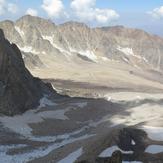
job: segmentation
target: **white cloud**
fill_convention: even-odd
[[[111,9],[100,9],[96,8],[95,11],[95,18],[97,22],[105,24],[105,23],[110,22],[119,18],[119,15],[116,13],[117,12]]]
[[[153,17],[158,19],[163,18],[163,6],[161,6],[161,7],[153,9],[153,11],[148,12],[149,14],[153,16]]]
[[[88,10],[93,7],[95,6],[96,0],[73,0],[71,3],[71,8],[77,11]]]
[[[49,17],[59,18],[65,16],[66,14],[64,10],[64,6],[61,0],[43,0],[42,8],[43,8],[46,13],[47,13]]]
[[[16,4],[10,3],[8,5],[8,12],[15,14],[18,10],[18,8]]]
[[[5,0],[0,0],[0,15],[3,15],[5,12],[5,7],[6,3]]]
[[[37,10],[30,8],[28,8],[26,12],[26,14],[33,16],[37,16],[38,14]]]
[[[16,4],[12,3],[10,3],[6,0],[0,0],[0,15],[3,15],[7,13],[7,12],[10,13],[15,14],[18,10],[18,8]]]
[[[74,15],[82,21],[87,22],[94,22],[98,23],[103,24],[110,22],[119,18],[119,17],[118,13],[114,10],[110,9],[102,9],[96,8],[96,0],[73,0],[71,3],[71,7],[74,13]]]

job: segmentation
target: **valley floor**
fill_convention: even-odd
[[[154,93],[132,92],[128,90],[110,91],[97,87],[93,89],[99,93],[89,94],[87,92],[77,89],[75,89],[81,93],[77,96],[84,96],[88,98],[61,96],[51,97],[45,96],[40,101],[40,105],[37,109],[28,111],[23,114],[12,117],[2,116],[0,118],[0,123],[1,127],[0,132],[0,154],[1,162],[18,163],[28,162],[35,163],[71,163],[82,160],[88,160],[92,163],[98,158],[99,162],[106,157],[109,157],[116,150],[121,150],[124,162],[130,161],[158,163],[163,162],[163,94],[159,93]],[[66,91],[66,89],[59,89],[59,84],[64,82],[58,81],[54,86],[63,94],[67,94],[72,95],[72,92]],[[70,83],[66,86],[75,84],[68,81],[63,83]],[[77,87],[77,83],[74,87]]]

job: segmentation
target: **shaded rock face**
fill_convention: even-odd
[[[14,114],[21,113],[38,105],[39,101],[43,94],[42,89],[43,85],[41,81],[40,80],[33,77],[25,67],[20,51],[15,44],[10,44],[5,38],[2,30],[0,30],[0,113],[8,115],[12,115]]]
[[[138,155],[144,152],[146,148],[148,138],[146,133],[144,131],[137,129],[127,128],[125,128],[121,130],[119,134],[119,138],[118,143],[117,143],[120,148],[125,151],[134,151]]]

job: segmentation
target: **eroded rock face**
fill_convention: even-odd
[[[42,82],[38,79],[34,78],[25,67],[21,54],[20,50],[18,48],[15,44],[10,44],[5,38],[2,30],[0,30],[0,113],[8,115],[12,115],[14,114],[21,113],[38,105],[39,101],[43,94],[42,89]]]

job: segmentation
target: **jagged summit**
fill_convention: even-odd
[[[45,19],[40,17],[28,15],[24,15],[26,16],[23,16],[16,21],[16,24],[19,24],[21,22],[25,22],[25,21],[31,24],[44,24],[46,23],[54,25],[56,24],[49,19]]]
[[[143,77],[148,79],[156,80],[160,77],[155,78],[153,74],[149,74],[149,72],[156,72],[163,73],[163,39],[157,36],[148,33],[142,30],[123,27],[123,26],[106,27],[96,28],[91,28],[82,23],[72,22],[56,25],[51,21],[41,18],[27,15],[12,23],[4,22],[0,22],[0,26],[4,31],[6,38],[17,45],[21,52],[27,68],[36,76],[43,78],[58,78],[72,80],[77,80],[81,79],[85,82],[94,82],[100,84],[101,81],[110,81],[109,85],[116,87],[119,83],[123,83],[123,87],[128,87],[128,81],[132,84],[134,83],[133,76],[137,79],[138,73],[141,79]],[[146,81],[140,83],[146,85]],[[53,70],[60,69],[60,72]],[[124,74],[122,78],[120,74]],[[99,82],[95,80],[99,78]],[[140,74],[141,71],[144,74]],[[93,78],[92,76],[97,76]],[[139,81],[139,79],[135,84]]]
[[[26,64],[30,69],[38,65],[45,65],[44,59],[42,54],[53,55],[55,59],[69,60],[69,61],[73,62],[78,60],[82,60],[87,62],[91,61],[96,63],[101,62],[107,62],[108,60],[112,60],[127,64],[136,66],[142,68],[156,69],[162,71],[163,69],[163,65],[162,61],[163,55],[163,48],[162,50],[163,43],[163,39],[157,36],[152,35],[142,30],[137,29],[127,28],[123,26],[116,26],[96,28],[89,28],[86,24],[71,21],[57,26],[52,21],[37,17],[28,15],[25,15],[15,22],[14,23],[6,21],[1,22],[0,26],[4,31],[6,37],[13,42],[16,43],[24,55],[24,58],[28,57]],[[39,63],[33,65],[35,56],[39,57]]]

